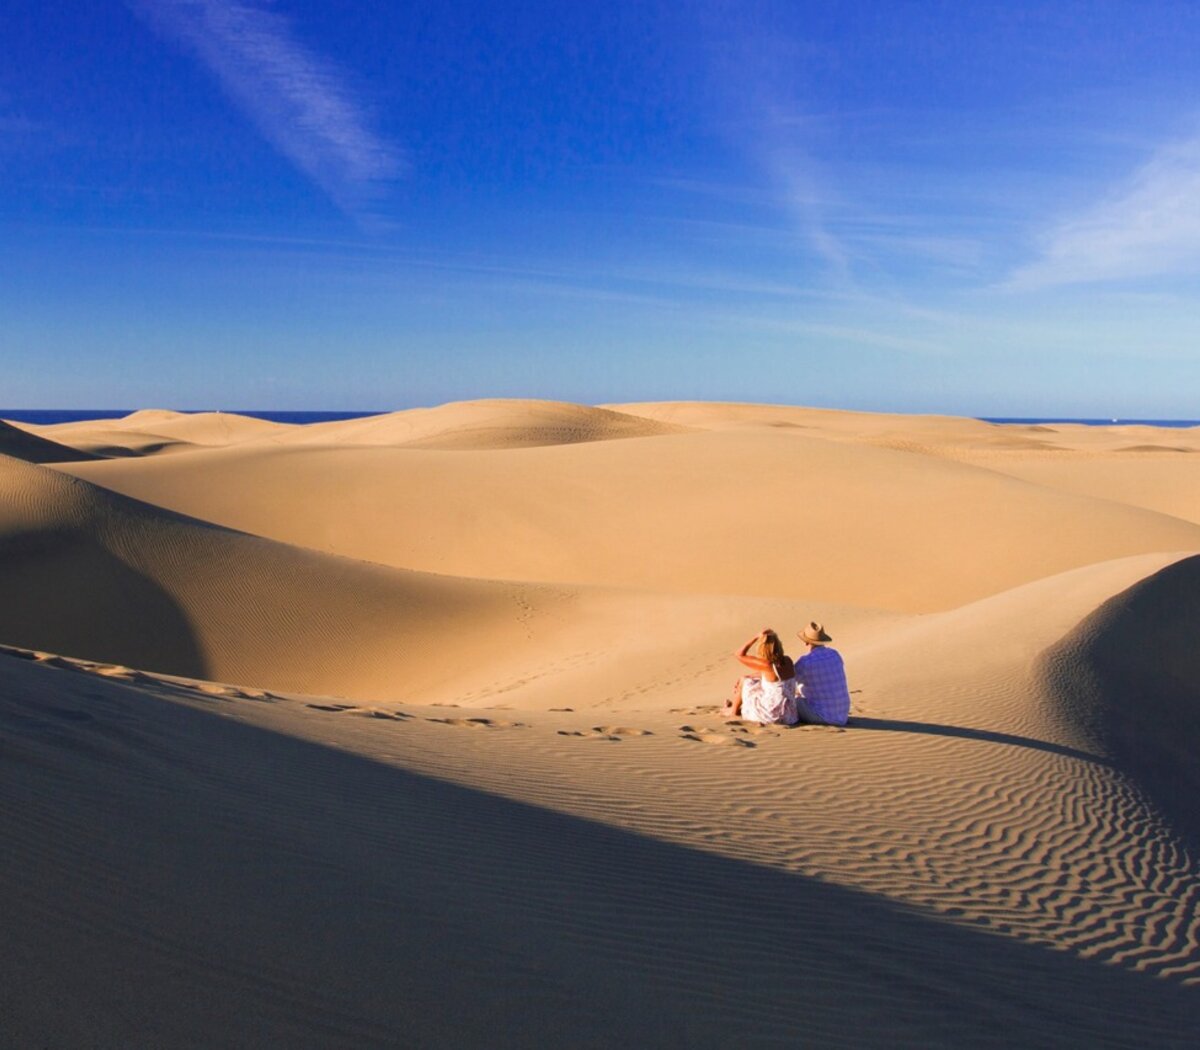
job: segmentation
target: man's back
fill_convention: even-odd
[[[801,694],[808,708],[824,722],[835,725],[845,725],[849,716],[850,700],[843,660],[838,652],[825,646],[814,646],[810,652],[796,660],[796,679],[801,688]]]

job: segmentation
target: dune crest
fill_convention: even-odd
[[[279,439],[282,444],[335,444],[345,446],[382,446],[454,450],[484,450],[535,447],[603,441],[681,432],[688,428],[605,409],[561,402],[512,399],[491,399],[455,403],[429,408],[412,409],[357,419],[314,424],[294,430]]]

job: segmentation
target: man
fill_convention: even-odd
[[[808,648],[808,652],[795,661],[796,684],[798,688],[797,705],[802,722],[843,726],[848,722],[850,705],[849,692],[842,658],[837,651],[825,645],[832,640],[820,623],[811,622],[798,636]]]

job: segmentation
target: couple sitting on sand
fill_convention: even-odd
[[[833,640],[819,623],[811,622],[798,636],[809,650],[794,663],[785,653],[778,635],[769,628],[747,641],[735,655],[740,662],[760,673],[741,677],[735,685],[733,696],[724,706],[723,713],[727,718],[739,718],[760,723],[793,725],[799,722],[843,726],[848,722],[850,702],[843,662],[839,653],[825,644]],[[749,655],[755,645],[757,655]]]

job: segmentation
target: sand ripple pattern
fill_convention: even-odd
[[[571,756],[572,778],[553,774],[525,744],[545,748],[539,733],[522,740],[519,760],[495,777],[481,765],[465,769],[452,754],[421,753],[418,765],[497,792],[731,857],[858,889],[918,907],[963,925],[1074,953],[1084,958],[1184,983],[1200,985],[1200,868],[1134,783],[1103,760],[980,740],[971,744],[971,763],[963,763],[963,740],[917,733],[855,730],[834,734],[793,731],[757,736],[758,747],[701,748],[657,729],[634,749],[577,749]],[[681,761],[663,761],[669,746],[689,752]]]

